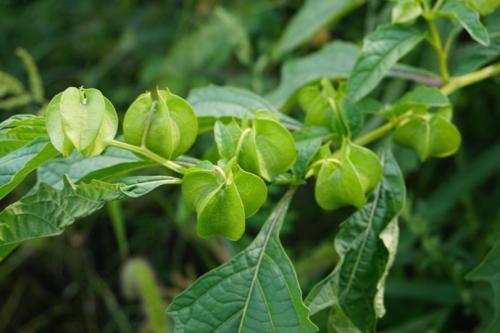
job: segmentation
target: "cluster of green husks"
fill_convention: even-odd
[[[256,213],[267,199],[267,189],[265,181],[274,182],[293,167],[297,159],[297,149],[292,134],[275,118],[275,114],[265,110],[259,110],[252,113],[252,119],[232,120],[224,123],[217,120],[214,126],[214,136],[220,158],[217,164],[207,161],[175,171],[183,174],[182,193],[186,203],[197,212],[197,232],[203,237],[219,234],[236,241],[243,235],[245,228],[245,219]],[[321,88],[314,86],[304,88],[299,95],[300,104],[306,111],[305,125],[324,127],[331,133],[330,138],[314,157],[309,169],[309,175],[316,175],[315,199],[322,208],[330,210],[345,206],[360,208],[366,203],[369,193],[376,188],[382,177],[382,167],[378,157],[374,152],[351,141],[351,137],[359,132],[359,125],[354,104],[346,97],[341,88],[337,91],[327,82],[323,82]],[[168,162],[187,152],[195,141],[198,134],[198,122],[195,112],[187,101],[167,90],[142,93],[131,105],[124,116],[123,131],[126,143],[121,147],[150,158],[155,156]],[[99,155],[109,144],[113,143],[118,128],[118,117],[112,104],[99,90],[70,87],[53,98],[47,109],[47,129],[53,146],[66,157],[75,150],[85,156]],[[443,111],[432,113],[427,110],[417,110],[398,122],[394,137],[396,143],[415,149],[422,160],[430,156],[443,157],[454,153],[460,145],[460,134]],[[331,147],[339,147],[332,152]]]

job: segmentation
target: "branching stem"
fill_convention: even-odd
[[[185,168],[179,164],[170,160],[168,160],[157,154],[144,147],[141,147],[129,144],[119,141],[115,140],[111,140],[109,143],[110,146],[112,146],[130,151],[141,155],[148,158],[169,169],[177,173],[182,174],[185,172]]]
[[[449,95],[459,89],[464,87],[475,83],[493,76],[499,74],[500,74],[500,62],[492,65],[488,66],[476,71],[460,76],[451,78],[451,79],[441,90],[444,94]]]

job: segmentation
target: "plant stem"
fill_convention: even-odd
[[[459,89],[490,77],[500,73],[500,62],[483,68],[474,72],[470,73],[460,76],[451,78],[448,84],[441,88],[441,90],[444,94],[449,95]]]
[[[433,14],[437,12],[442,5],[444,1],[445,0],[438,0],[433,7],[431,11],[432,13]]]
[[[355,142],[354,143],[361,145],[365,145],[383,136],[389,132],[396,126],[397,122],[389,122],[379,127],[378,127],[362,136],[353,141]]]
[[[133,145],[122,142],[114,140],[109,141],[109,145],[112,146],[130,151],[141,155],[148,158],[169,169],[177,173],[183,174],[186,168],[172,161],[166,159],[155,153],[151,151],[146,148]]]
[[[441,75],[445,84],[449,81],[449,74],[447,66],[447,54],[442,44],[440,36],[435,24],[433,15],[427,19],[431,36],[431,43],[435,49],[438,57]]]
[[[113,228],[118,245],[120,254],[123,261],[128,256],[129,250],[128,245],[125,228],[125,222],[124,220],[120,202],[118,201],[109,201],[107,205],[109,216],[111,220]]]

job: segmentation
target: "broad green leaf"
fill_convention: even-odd
[[[56,158],[44,164],[37,169],[37,180],[38,184],[45,183],[57,189],[62,189],[65,175],[72,182],[77,182],[95,179],[108,180],[132,171],[149,166],[154,164],[148,161],[144,161],[132,153],[125,150],[109,147],[102,155],[90,157],[85,157],[75,152],[67,158]]]
[[[65,134],[77,150],[81,152],[92,144],[96,138],[100,130],[106,108],[104,97],[100,91],[92,88],[80,90],[74,87],[68,87],[62,94],[60,98],[60,110],[62,125]]]
[[[385,228],[380,234],[379,237],[382,241],[388,252],[388,257],[382,277],[379,280],[377,286],[377,293],[375,297],[375,310],[377,317],[381,318],[385,315],[386,311],[384,303],[384,293],[386,281],[389,271],[393,264],[395,259],[399,238],[399,227],[397,219],[393,219]]]
[[[372,91],[396,62],[404,56],[423,40],[425,35],[420,29],[412,25],[397,24],[386,25],[379,28],[364,39],[363,48],[361,54],[357,60],[347,83],[347,95],[351,97],[354,101],[358,101]]]
[[[481,15],[483,16],[488,15],[494,12],[496,8],[500,7],[500,0],[467,0],[467,4]]]
[[[168,309],[168,313],[175,321],[175,333],[190,332],[202,333],[206,332],[249,333],[275,332],[280,333],[295,333],[316,332],[317,328],[309,319],[308,308],[303,304],[301,292],[294,269],[279,240],[279,233],[293,193],[289,191],[277,205],[255,239],[248,247],[225,264],[211,271],[199,279],[187,290],[175,298]]]
[[[1,157],[23,146],[37,138],[47,137],[47,133],[45,129],[45,120],[43,117],[30,115],[15,115],[0,123],[0,157]]]
[[[500,240],[498,240],[491,250],[477,267],[466,276],[466,279],[472,281],[483,281],[489,283],[493,291],[493,304],[494,306],[492,320],[483,332],[486,333],[494,333],[500,331]]]
[[[443,94],[438,88],[425,86],[421,85],[411,91],[407,93],[398,101],[396,105],[403,105],[411,107],[418,106],[424,106],[428,108],[432,108],[433,107],[438,108],[450,106],[450,102],[446,95]]]
[[[41,165],[51,159],[59,155],[58,151],[55,149],[47,138],[38,138],[30,142],[24,146],[7,154],[0,158],[0,200],[4,197],[23,181],[26,176]]]
[[[32,239],[53,236],[61,234],[65,228],[72,224],[78,219],[85,217],[98,210],[108,201],[121,199],[130,196],[134,197],[145,194],[157,187],[164,184],[177,183],[179,179],[163,176],[163,182],[157,177],[146,177],[129,179],[125,178],[121,182],[109,183],[96,180],[89,183],[73,184],[67,178],[62,189],[56,189],[46,184],[41,184],[38,191],[24,197],[19,201],[5,208],[0,214],[0,253],[10,250],[24,242]]]
[[[492,15],[485,17],[484,24],[490,36],[490,45],[487,47],[480,47],[476,42],[462,43],[449,54],[450,62],[450,67],[453,75],[457,76],[466,74],[476,70],[500,57],[500,11],[495,11]]]
[[[390,108],[382,112],[389,116],[398,116],[407,111],[414,108],[418,108],[426,110],[433,108],[441,109],[451,107],[450,102],[446,95],[443,94],[440,89],[434,87],[422,86],[418,86],[418,87],[408,92]]]
[[[414,20],[419,17],[423,13],[422,8],[418,0],[399,0],[393,8],[392,11],[392,23],[399,23],[410,22]]]
[[[270,93],[266,96],[278,109],[286,109],[295,99],[300,88],[312,83],[317,82],[324,78],[335,80],[340,80],[347,79],[351,71],[360,52],[359,48],[354,44],[340,41],[335,41],[326,45],[320,50],[314,53],[304,57],[286,61],[281,70],[281,75],[280,84]],[[435,85],[440,85],[441,81],[437,75],[428,71],[401,64],[396,64],[383,75],[412,80],[424,80],[430,84]]]
[[[161,186],[166,185],[181,184],[181,180],[177,178],[169,176],[128,176],[116,180],[113,182],[120,185],[120,191],[128,197],[133,198],[137,198],[142,196]]]
[[[306,304],[310,307],[312,315],[328,307],[332,307],[330,322],[331,326],[342,332],[374,332],[377,318],[383,314],[382,303],[383,282],[393,258],[397,233],[394,223],[402,209],[405,196],[404,180],[398,166],[391,153],[387,150],[381,158],[384,169],[384,177],[372,196],[371,200],[360,210],[343,222],[335,239],[335,249],[339,256],[340,260],[332,273],[326,278],[315,286],[306,299]]]
[[[313,37],[321,28],[334,24],[341,18],[363,4],[364,0],[339,0],[335,1],[327,0],[307,0],[294,17],[290,21],[273,51],[273,57],[277,59],[282,55],[290,51],[304,43]]]
[[[479,14],[475,11],[467,6],[466,0],[448,0],[440,9],[440,13],[456,20],[462,25],[472,38],[482,45],[487,46],[489,45],[490,41],[488,32],[481,22],[479,18]]]
[[[265,109],[274,113],[280,122],[290,129],[298,129],[302,127],[301,123],[279,112],[270,102],[247,90],[228,86],[224,87],[220,86],[210,86],[191,90],[188,97],[188,100],[194,108],[200,124],[200,129],[210,128],[217,119],[231,118],[232,117],[242,119],[246,117],[252,120],[254,112],[260,109]]]
[[[318,81],[324,77],[334,80],[346,79],[349,75],[356,59],[359,53],[358,47],[354,44],[337,41],[328,44],[319,51],[305,57],[286,61],[281,70],[281,76],[280,83],[277,88],[270,93],[267,97],[277,108],[284,108],[290,101],[290,100],[299,89],[305,85]]]

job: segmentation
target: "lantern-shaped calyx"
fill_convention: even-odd
[[[182,180],[182,193],[185,200],[190,206],[194,207],[197,213],[197,231],[202,238],[218,234],[222,235],[231,240],[238,240],[243,235],[245,228],[245,219],[255,214],[265,201],[267,197],[267,189],[263,180],[259,177],[243,170],[236,165],[230,165],[224,168],[205,162],[198,166],[188,169]]]
[[[352,143],[346,140],[339,151],[323,159],[317,177],[315,188],[315,198],[318,203],[323,209],[332,210],[345,206],[353,206],[360,209],[366,202],[368,193],[375,189],[381,178],[382,174],[382,167],[378,156],[370,150],[361,146]]]
[[[252,127],[243,130],[238,145],[239,154],[238,157],[238,162],[242,168],[248,171],[259,175],[268,181],[272,180],[292,167],[296,161],[297,155],[294,139],[290,132],[280,123],[272,117],[268,111],[261,111],[256,113],[252,123]]]
[[[461,142],[461,135],[457,128],[444,116],[438,113],[433,114],[421,112],[414,115],[411,118],[403,120],[398,126],[395,132],[394,138],[395,142],[401,145],[415,150],[422,161],[426,160],[429,156],[434,157],[446,157],[453,154],[459,149]]]
[[[99,90],[91,88],[80,88],[70,87],[55,96],[49,103],[47,107],[47,116],[46,125],[49,136],[54,147],[65,156],[68,156],[74,149],[86,156],[92,156],[99,155],[107,146],[108,142],[114,138],[117,132],[118,120],[116,112],[112,104]]]
[[[124,119],[123,130],[126,142],[133,145],[144,147],[167,159],[172,159],[186,152],[193,144],[197,136],[198,126],[196,115],[189,103],[180,97],[171,93],[167,90],[157,90],[155,96],[149,92],[140,95],[131,105],[127,111]]]

